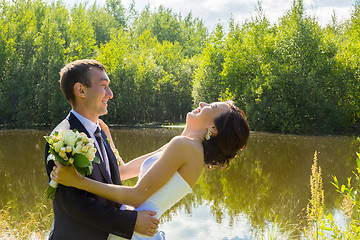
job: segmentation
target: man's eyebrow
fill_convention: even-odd
[[[107,78],[101,78],[100,81],[105,81],[109,82],[111,81]]]

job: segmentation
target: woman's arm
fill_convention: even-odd
[[[136,158],[127,163],[123,164],[125,165],[120,165],[119,168],[120,175],[122,180],[131,179],[129,178],[137,177],[139,174],[142,163],[148,158],[152,156],[154,154],[160,150],[155,150],[157,151],[152,152]]]
[[[137,207],[158,190],[167,183],[176,171],[187,162],[192,162],[186,160],[193,157],[194,148],[193,145],[188,143],[188,141],[181,137],[178,137],[171,140],[169,144],[160,157],[138,183],[133,187],[115,185],[98,182],[88,178],[84,178],[79,174],[78,174],[73,166],[67,167],[57,163],[57,169],[52,172],[52,179],[61,184],[68,186],[72,186],[92,193],[113,201]]]
[[[168,144],[168,143],[166,144],[157,150],[152,152],[136,158],[123,165],[119,166],[120,176],[121,176],[121,180],[125,180],[130,178],[137,177],[139,174],[141,166],[146,159],[150,157],[156,153],[165,149]]]

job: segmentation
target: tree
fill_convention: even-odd
[[[276,46],[270,68],[271,69],[269,79],[262,87],[262,91],[256,101],[251,102],[249,114],[251,120],[255,127],[260,130],[301,133],[310,133],[341,129],[344,125],[338,110],[336,100],[327,98],[330,94],[327,90],[334,79],[332,76],[331,65],[331,60],[335,53],[323,46],[323,36],[315,20],[305,15],[302,1],[293,1],[292,9],[280,20],[279,26],[277,26],[275,38]]]
[[[96,55],[97,49],[95,37],[94,30],[87,14],[85,6],[81,2],[79,5],[75,5],[71,10],[71,19],[69,27],[69,34],[70,44],[66,52],[68,56],[69,61],[71,61],[79,59],[92,58]]]
[[[225,53],[224,40],[224,33],[222,24],[217,24],[216,28],[211,34],[209,42],[206,43],[201,57],[199,59],[200,63],[194,74],[194,83],[192,95],[196,106],[200,101],[209,102],[217,101],[221,95],[222,92],[225,92],[226,88],[223,83],[223,79],[221,74],[223,70],[224,57]]]
[[[112,15],[117,23],[115,26],[118,27],[122,26],[125,27],[126,25],[126,11],[122,4],[121,5],[121,0],[106,0],[106,5],[105,10],[111,15]]]
[[[34,122],[39,123],[49,123],[56,124],[59,118],[63,117],[65,113],[69,108],[68,104],[62,96],[58,83],[59,79],[59,71],[65,64],[65,41],[57,23],[56,18],[59,13],[56,9],[47,7],[46,10],[46,16],[42,22],[42,26],[39,33],[35,39],[35,43],[36,51],[34,57],[34,65],[36,70],[34,76],[36,83],[34,87],[34,90],[36,97],[34,104],[38,107],[34,118]]]
[[[337,75],[340,80],[340,87],[337,93],[341,98],[339,102],[339,105],[341,109],[345,114],[349,125],[358,126],[360,117],[360,97],[359,93],[360,89],[360,42],[357,40],[360,36],[360,2],[356,1],[354,5],[351,17],[347,22],[343,31],[339,35],[340,40],[338,43],[339,50],[335,58],[336,62],[336,71]]]
[[[92,7],[88,9],[87,14],[88,16],[92,16],[88,19],[91,21],[92,26],[94,30],[94,34],[96,39],[96,44],[98,48],[102,44],[104,44],[110,40],[112,32],[121,27],[124,26],[124,23],[122,24],[119,23],[113,13],[106,8],[97,6],[95,2],[92,6]],[[107,5],[108,3],[110,1],[107,1]]]

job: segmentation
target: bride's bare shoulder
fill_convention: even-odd
[[[180,154],[181,156],[186,157],[186,155],[189,155],[193,157],[199,157],[199,158],[203,157],[203,149],[202,144],[198,144],[200,143],[194,140],[187,137],[181,136],[175,136],[170,142],[168,147],[172,148]]]

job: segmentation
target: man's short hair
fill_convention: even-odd
[[[90,78],[88,72],[95,67],[105,72],[106,72],[105,66],[99,62],[95,60],[89,59],[83,59],[81,60],[77,60],[67,64],[66,66],[61,69],[60,73],[60,87],[66,99],[70,103],[74,103],[75,98],[74,89],[74,85],[78,82],[86,86],[87,87],[91,87],[91,83]]]

